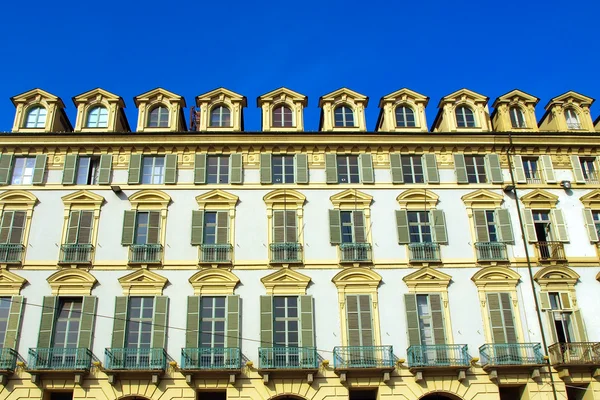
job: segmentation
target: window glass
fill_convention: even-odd
[[[138,212],[137,214],[136,237],[135,244],[141,245],[142,244],[147,244],[148,238],[149,216],[149,212]]]
[[[492,242],[497,242],[499,241],[496,223],[494,210],[486,210],[485,213],[487,225],[487,228],[489,236],[489,241]]]
[[[354,116],[353,112],[351,108],[347,106],[340,106],[335,109],[334,114],[334,123],[335,127],[355,127],[354,120]]]
[[[595,227],[599,237],[600,237],[600,211],[592,211],[593,219]]]
[[[525,117],[523,111],[518,107],[511,107],[509,111],[511,122],[512,127],[515,128],[526,128]]]
[[[126,343],[126,348],[151,348],[151,343],[154,306],[154,297],[129,297]]]
[[[225,311],[225,297],[221,297],[203,296],[201,299],[200,346],[210,348],[214,347],[223,348],[225,343],[225,338],[226,334],[225,329],[226,316]]]
[[[398,106],[395,111],[396,117],[396,127],[415,127],[416,125],[414,113],[411,107],[404,106]]]
[[[95,128],[103,128],[108,126],[108,110],[104,107],[99,106],[93,108],[89,111],[88,116],[86,127]]]
[[[473,112],[469,107],[465,106],[458,106],[455,111],[457,124],[458,127],[475,127],[475,120]]]
[[[298,300],[297,296],[275,296],[273,299],[274,332],[273,330],[274,344],[276,346],[287,347],[299,347],[299,323]]]
[[[229,156],[207,156],[207,168],[206,179],[207,183],[221,183],[225,184],[228,183],[229,163]]]
[[[231,127],[231,113],[229,108],[224,106],[218,106],[213,108],[211,112],[210,127]]]
[[[354,155],[338,155],[337,158],[338,183],[359,183],[360,179],[359,177],[359,173],[358,156]]]
[[[43,107],[39,106],[35,106],[28,111],[25,126],[27,128],[44,128],[46,122],[47,110]]]
[[[595,170],[595,158],[591,157],[579,157],[579,160],[583,175],[586,182],[591,183],[598,183],[598,179],[597,174]]]
[[[431,309],[428,295],[422,295],[420,294],[416,296],[417,300],[417,310],[419,321],[419,330],[421,338],[421,343],[425,345],[431,345],[435,344],[433,332]]]
[[[99,172],[99,158],[97,157],[79,156],[78,158],[76,183],[79,185],[94,184],[98,184]]]
[[[284,105],[280,105],[282,106],[275,107],[273,111],[273,127],[293,127],[293,117],[292,110],[288,107]]]
[[[162,184],[164,180],[164,156],[143,156],[142,177],[142,184]]]
[[[216,244],[217,216],[217,212],[205,212],[204,217],[204,237],[203,243],[207,245]]]
[[[0,300],[0,348],[1,348],[5,340],[8,321],[11,306],[12,302],[10,297],[1,297]]]
[[[82,298],[77,299],[60,299],[60,303],[54,330],[53,347],[64,348],[76,348],[77,346],[81,316]]]
[[[466,154],[465,159],[468,181],[470,183],[486,183],[487,181],[485,166],[485,156],[467,156]]]
[[[429,219],[429,213],[426,211],[409,211],[407,214],[408,218],[410,241],[412,243],[431,243],[432,241],[431,227]]]
[[[572,108],[566,108],[564,111],[564,115],[566,120],[568,130],[569,129],[581,129],[581,125],[577,114]]]
[[[169,127],[169,112],[166,106],[157,106],[150,111],[148,119],[147,127]]]
[[[12,175],[11,184],[16,185],[25,185],[32,184],[32,182],[35,164],[35,157],[15,157],[14,160]]]
[[[523,158],[523,165],[526,178],[528,183],[541,183],[541,180],[538,168],[538,157],[534,158]]]
[[[424,177],[422,161],[422,156],[418,155],[402,155],[401,158],[404,183],[424,183]]]
[[[341,223],[342,243],[353,243],[354,241],[353,232],[353,228],[352,211],[341,211],[340,213],[341,219]]]
[[[290,155],[272,155],[272,179],[273,183],[294,183],[294,156]]]

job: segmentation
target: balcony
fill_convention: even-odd
[[[16,366],[17,357],[18,355],[16,351],[10,348],[2,348],[0,351],[0,371],[14,371]]]
[[[506,244],[499,242],[477,242],[475,245],[477,256],[477,260],[480,262],[493,262],[508,261]]]
[[[199,263],[220,264],[230,264],[232,261],[232,253],[233,247],[229,244],[204,244],[199,247],[200,254],[199,259]]]
[[[202,348],[183,348],[181,355],[181,368],[184,370],[221,371],[230,370],[237,370],[241,369],[241,353],[239,348],[200,347]]]
[[[526,183],[529,184],[541,184],[543,183],[541,178],[536,176],[530,176],[526,177]]]
[[[270,243],[270,262],[276,264],[302,263],[303,258],[302,247],[300,243],[294,242],[288,242],[284,243]]]
[[[105,351],[105,368],[109,370],[149,371],[156,370],[165,370],[167,357],[166,351],[162,348],[107,348]]]
[[[567,367],[580,366],[584,367],[588,366],[593,368],[600,367],[600,342],[576,342],[574,343],[556,343],[548,347],[550,360],[551,364],[556,367]]]
[[[66,371],[89,370],[92,358],[92,352],[86,348],[29,348],[28,369],[34,371]]]
[[[583,173],[586,184],[598,184],[600,183],[599,181],[598,174],[595,172],[590,172],[584,171]]]
[[[438,243],[422,242],[424,243],[411,243],[408,245],[409,251],[409,262],[441,262],[440,247]]]
[[[510,343],[506,344],[485,344],[479,348],[481,359],[481,363],[484,369],[492,367],[515,366],[539,366],[544,364],[544,357],[539,343]]]
[[[371,245],[368,243],[343,243],[339,245],[340,251],[340,263],[360,263],[371,262]]]
[[[134,244],[129,246],[129,264],[160,264],[162,260],[162,253],[163,249],[162,245],[158,244]]]
[[[468,345],[456,344],[454,345],[414,345],[409,347],[407,351],[409,368],[414,369],[445,368],[468,368],[470,365],[470,357],[468,353]]]
[[[0,263],[11,264],[21,264],[23,260],[24,246],[23,244],[12,244],[4,243],[0,245]]]
[[[89,244],[62,244],[59,257],[59,264],[91,264],[92,260],[93,249],[93,245]]]
[[[316,347],[261,347],[259,350],[259,369],[283,370],[318,369],[318,359]]]
[[[544,242],[536,242],[535,245],[538,257],[539,262],[544,263],[554,263],[567,261],[564,250],[564,246],[562,242],[550,241]]]
[[[334,368],[337,370],[362,369],[393,369],[395,361],[392,346],[335,346],[333,355],[334,361]]]

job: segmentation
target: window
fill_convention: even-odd
[[[99,106],[91,108],[88,114],[87,122],[85,127],[92,128],[104,128],[108,126],[108,110],[104,107]]]
[[[284,105],[280,105],[282,106],[275,107],[273,111],[273,127],[294,127],[293,120],[293,114],[291,109]]]
[[[371,303],[371,296],[367,294],[361,295],[346,295],[346,316],[348,336],[348,346],[374,346],[374,331],[372,322]]]
[[[70,211],[65,243],[70,244],[91,244],[94,219],[94,211],[80,210]]]
[[[128,307],[125,348],[150,348],[152,344],[152,333],[154,309],[154,297],[129,297]]]
[[[59,306],[54,333],[52,346],[56,348],[74,348],[78,347],[79,332],[81,320],[82,302],[82,298],[72,299],[65,299],[61,298],[59,301]]]
[[[12,177],[11,184],[16,185],[27,185],[32,184],[34,172],[36,161],[36,157],[15,157],[13,164]]]
[[[206,183],[215,183],[224,184],[229,183],[229,156],[215,156],[207,156],[207,162]]]
[[[272,155],[272,179],[273,183],[294,183],[294,155]]]
[[[456,117],[457,127],[461,128],[468,127],[476,127],[475,119],[473,112],[469,107],[465,106],[460,106],[456,108],[455,113]]]
[[[558,343],[569,343],[575,341],[575,337],[571,312],[563,310],[566,308],[570,308],[570,304],[565,307],[564,300],[569,301],[567,293],[550,292],[548,295],[549,297],[552,326],[554,331],[555,337]]]
[[[213,212],[207,210],[204,214],[204,229],[203,244],[229,244],[229,239],[228,228],[229,216],[227,211]]]
[[[538,241],[544,242],[553,240],[553,233],[551,220],[549,211],[542,211],[536,210],[532,212],[533,218],[536,236]]]
[[[165,160],[164,156],[143,156],[142,175],[142,184],[161,184],[164,182],[165,170]]]
[[[354,155],[337,155],[337,161],[338,183],[359,183],[360,181],[358,156]]]
[[[100,172],[100,157],[79,156],[78,159],[77,171],[76,180],[76,184],[81,185],[94,185],[98,183]]]
[[[431,225],[429,219],[429,212],[425,211],[409,211],[407,214],[409,229],[410,243],[430,243],[433,241],[432,238]]]
[[[600,238],[600,211],[592,211],[593,223],[597,234]]]
[[[297,225],[296,220],[297,218],[295,210],[273,210],[273,243],[298,243]]]
[[[47,110],[41,106],[35,106],[28,111],[25,126],[27,128],[44,128],[46,123]]]
[[[521,108],[517,107],[511,107],[509,111],[511,123],[512,128],[526,128],[525,116]]]
[[[274,345],[276,347],[299,347],[299,322],[300,322],[298,306],[298,296],[273,296],[274,321],[273,325]]]
[[[595,170],[595,158],[591,157],[579,157],[579,162],[581,167],[582,173],[586,183],[598,184],[598,179],[597,173]]]
[[[405,294],[405,302],[407,317],[409,344],[411,346],[436,345],[442,345],[446,343],[444,313],[442,305],[442,296],[439,294],[413,294]],[[416,354],[424,359],[433,361],[437,358],[447,358],[446,350],[432,348],[417,348]]]
[[[464,156],[466,168],[468,181],[470,183],[486,183],[487,181],[486,171],[485,164],[485,156],[470,156],[466,155]]]
[[[352,211],[340,211],[341,223],[341,243],[349,243],[364,242],[364,224],[362,212]],[[357,228],[361,231],[359,233],[356,228]]]
[[[24,211],[13,211],[5,210],[2,214],[2,219],[0,227],[0,244],[22,244],[25,230],[26,218],[27,213]]]
[[[514,318],[513,315],[511,293],[501,292],[503,293],[487,293],[487,301],[491,334],[494,343],[517,343],[517,337]],[[508,358],[512,356],[518,359],[521,357],[515,349],[511,348],[499,348],[495,351],[501,351],[499,355]]]
[[[481,222],[481,229],[488,234],[484,236],[486,242],[499,242],[499,237],[497,228],[496,224],[497,224],[494,210],[477,210],[474,214],[477,219],[479,215],[480,221],[476,221],[476,226],[477,222]]]
[[[225,342],[226,332],[225,328],[226,318],[226,298],[223,296],[216,297],[210,296],[201,296],[201,303],[200,328],[200,347],[207,348],[221,348],[225,347]]]
[[[564,115],[566,120],[567,125],[567,129],[582,129],[582,127],[577,114],[574,109],[570,108],[566,108],[564,111]]]
[[[539,160],[536,156],[535,158],[524,158],[522,159],[526,182],[532,184],[538,184],[542,182],[538,164]]]
[[[211,110],[211,114],[210,125],[212,127],[231,127],[231,112],[229,108],[225,106],[217,106]]]
[[[403,183],[424,183],[424,173],[422,160],[422,156],[418,155],[402,155],[401,158],[403,177]]]
[[[5,342],[6,332],[7,334],[8,323],[12,301],[11,297],[0,297],[0,349]]]
[[[412,108],[405,106],[398,106],[395,111],[396,119],[396,127],[416,127],[415,117]]]
[[[151,110],[149,114],[147,123],[147,127],[169,127],[169,111],[167,107],[163,106],[157,106]]]
[[[335,109],[334,114],[334,127],[354,127],[355,125],[354,120],[354,116],[353,112],[351,108],[347,106],[340,106]]]
[[[136,215],[135,239],[134,244],[140,245],[151,244],[155,244],[159,243],[160,233],[160,212],[156,211],[152,211],[148,212],[137,212]]]

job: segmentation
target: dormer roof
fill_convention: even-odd
[[[10,99],[15,107],[19,104],[35,98],[39,100],[43,99],[49,102],[55,102],[61,108],[65,108],[65,105],[60,97],[58,97],[44,90],[37,88],[35,88],[30,90],[14,96],[10,98]]]
[[[547,131],[594,131],[593,122],[589,113],[590,106],[594,103],[595,99],[581,94],[574,91],[569,91],[551,99],[545,106],[545,112],[538,124],[540,130]],[[568,123],[564,114],[566,108],[572,108],[577,116],[576,128],[571,126],[572,121]]]
[[[110,102],[116,102],[120,107],[125,108],[125,104],[122,97],[119,96],[98,87],[98,88],[93,89],[72,97],[72,101],[76,107],[82,102],[86,102],[92,99],[96,98],[100,96],[106,99]]]
[[[241,102],[241,107],[247,107],[247,101],[246,97],[237,93],[222,87],[220,87],[200,95],[196,96],[196,106],[201,107],[201,102],[212,102],[222,100],[226,98],[233,102]]]
[[[504,103],[516,102],[519,101],[526,104],[530,104],[537,105],[540,99],[525,92],[518,89],[514,89],[496,98],[492,106],[495,110],[499,104]]]
[[[552,106],[556,104],[564,104],[570,100],[574,100],[580,104],[581,106],[585,106],[590,107],[594,103],[595,99],[581,94],[574,91],[569,91],[553,98],[548,102],[544,108],[547,110]]]
[[[454,102],[464,98],[469,98],[476,102],[482,102],[487,104],[489,97],[485,96],[466,88],[463,88],[456,91],[441,98],[438,104],[438,108],[442,107],[445,103],[450,102]]]
[[[476,132],[476,131],[483,132],[491,130],[491,123],[489,113],[488,105],[489,98],[485,96],[466,88],[462,88],[441,98],[438,104],[438,111],[432,125],[432,131],[449,131],[466,130]],[[468,128],[458,127],[456,121],[454,113],[455,108],[464,104],[468,106],[476,106],[480,110],[473,110],[477,126]]]
[[[77,110],[77,116],[75,132],[88,131],[92,131],[100,129],[104,131],[129,132],[131,131],[124,109],[125,105],[123,98],[101,88],[96,88],[80,94],[71,98]],[[96,105],[101,105],[110,110],[108,117],[107,127],[103,128],[91,128],[87,127],[88,110]]]
[[[134,97],[133,99],[137,108],[142,102],[146,101],[146,102],[153,98],[158,96],[162,96],[168,99],[173,102],[173,101],[179,103],[181,107],[186,107],[186,103],[183,97],[165,89],[160,87],[154,89]]]
[[[186,131],[187,127],[183,110],[186,105],[185,99],[181,96],[160,87],[134,97],[134,103],[139,110],[138,115],[137,132],[156,131],[154,132],[167,131],[171,132],[182,131]],[[152,111],[158,104],[162,104],[163,106],[167,106],[169,118],[168,126],[160,127],[148,126],[148,117]]]
[[[389,101],[394,102],[404,100],[411,99],[415,102],[422,102],[426,106],[430,98],[426,96],[414,91],[407,88],[403,88],[382,97],[381,98],[378,107],[382,108],[385,103]]]
[[[257,97],[257,107],[261,107],[264,102],[272,102],[277,99],[284,97],[288,97],[292,100],[301,102],[303,107],[308,107],[308,97],[304,95],[290,89],[283,87],[279,88],[274,90]]]
[[[407,88],[403,88],[382,97],[381,98],[378,106],[380,110],[376,124],[376,131],[417,131],[428,132],[427,123],[425,115],[425,110],[430,98]],[[398,127],[395,112],[395,108],[402,104],[406,104],[413,109],[415,120],[415,127]]]
[[[12,132],[19,132],[24,131],[31,132],[73,132],[73,127],[64,110],[65,106],[61,98],[39,88],[35,88],[12,97],[11,100],[16,108],[15,118]],[[26,120],[28,116],[28,109],[37,105],[39,105],[45,108],[47,113],[44,127],[25,127]]]
[[[330,102],[334,102],[338,99],[348,97],[358,102],[363,102],[366,109],[369,99],[369,97],[361,94],[350,89],[343,87],[320,97],[319,100],[318,106],[322,107],[324,103],[328,101]]]
[[[244,127],[243,108],[247,107],[247,97],[222,87],[220,87],[195,97],[196,107],[200,110],[193,110],[192,115],[193,119],[190,128],[191,130],[202,131],[243,131]],[[211,122],[211,113],[212,109],[220,106],[224,106],[228,108],[230,112],[229,118],[230,126],[214,126]]]
[[[368,104],[369,98],[366,96],[347,88],[341,88],[320,97],[318,105],[321,109],[321,113],[319,127],[320,131],[353,131],[366,132],[366,120],[364,111]],[[353,126],[349,124],[344,126],[336,126],[335,119],[335,108],[345,105],[352,109],[353,119]]]
[[[299,132],[304,131],[303,109],[308,105],[308,98],[304,95],[284,87],[282,87],[262,95],[257,98],[257,107],[261,108],[262,113],[261,124],[263,131],[278,131],[289,132],[294,131]],[[281,113],[277,118],[277,122],[275,113],[281,106],[285,106],[287,115],[285,118]]]

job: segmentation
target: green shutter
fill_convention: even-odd
[[[261,342],[261,347],[273,347],[273,300],[272,296],[260,296],[260,324],[261,334],[260,338]]]
[[[547,292],[539,292],[540,303],[540,307],[542,311],[543,311],[547,310],[551,308],[550,303],[549,297],[549,293]]]
[[[44,296],[42,306],[42,311],[37,348],[50,348],[52,344],[52,336],[54,328],[56,311],[58,304],[58,296]]]
[[[286,232],[285,234],[286,238],[285,238],[287,242],[291,242],[293,243],[298,242],[297,226],[296,221],[296,210],[285,210],[285,228]]]
[[[7,323],[6,328],[5,338],[4,339],[3,348],[7,348],[15,350],[17,349],[18,339],[20,337],[19,333],[19,329],[21,326],[21,320],[24,307],[24,298],[21,296],[11,296],[11,304]]]
[[[508,343],[518,343],[516,330],[514,317],[512,307],[512,301],[510,293],[500,293],[500,298],[502,309],[504,323],[506,335],[506,339]]]
[[[92,237],[94,218],[94,211],[88,210],[80,211],[80,216],[77,243],[82,244],[92,244]]]
[[[573,171],[574,178],[577,183],[585,183],[585,179],[582,168],[580,162],[579,156],[575,155],[571,155],[570,158]]]
[[[128,174],[128,184],[139,184],[141,181],[141,172],[142,154],[131,154],[130,157],[129,167]]]
[[[43,154],[41,155],[36,155],[35,159],[35,163],[32,181],[32,185],[42,185],[44,181],[45,172],[46,168],[47,155]]]
[[[177,154],[165,154],[165,161],[164,184],[177,184],[177,161],[178,157]]]
[[[207,157],[206,153],[196,153],[194,161],[194,184],[206,184],[206,169]]]
[[[422,159],[423,169],[425,173],[427,183],[439,183],[440,181],[438,168],[437,163],[436,155],[432,153],[422,155]]]
[[[599,240],[598,234],[593,217],[592,210],[590,209],[583,209],[583,212],[584,220],[590,241],[593,242],[598,242]]]
[[[192,220],[191,241],[191,245],[199,245],[203,244],[203,239],[204,217],[204,211],[194,210],[192,212]]]
[[[352,211],[352,215],[354,234],[354,243],[365,243],[367,240],[366,229],[365,225],[364,212],[362,211]]]
[[[410,235],[408,223],[408,216],[406,210],[396,210],[395,212],[397,229],[398,241],[399,244],[406,244],[410,243]]]
[[[97,300],[97,296],[84,296],[82,304],[82,312],[80,321],[78,342],[77,347],[83,348],[92,349],[92,345],[94,329],[94,325],[96,312]]]
[[[554,228],[554,232],[556,235],[556,240],[563,242],[569,242],[568,232],[564,216],[563,211],[558,209],[551,210],[552,219],[555,224]]]
[[[371,295],[358,295],[359,305],[361,334],[361,346],[373,346],[374,344],[373,325],[371,307]]]
[[[503,316],[500,301],[500,293],[487,293],[487,302],[490,321],[490,326],[492,337],[493,343],[502,344],[507,343],[503,320]]]
[[[417,309],[416,294],[404,294],[405,302],[406,313],[407,323],[407,330],[409,342],[409,346],[420,345],[421,341],[419,325],[419,319]]]
[[[240,348],[240,317],[241,309],[240,296],[236,295],[230,295],[226,297],[227,306],[226,333],[227,335],[225,339],[225,347],[234,348]]]
[[[374,172],[373,168],[372,155],[364,153],[359,155],[360,174],[360,178],[361,183],[374,183]]]
[[[13,154],[0,154],[0,185],[6,185],[9,183],[11,172],[13,158]]]
[[[337,160],[337,155],[334,153],[325,153],[325,165],[326,179],[326,183],[330,184],[334,184],[338,183]]]
[[[78,230],[82,211],[77,210],[75,211],[71,211],[68,222],[66,237],[66,244],[73,244],[77,243]]]
[[[390,161],[391,175],[392,183],[398,184],[399,183],[404,183],[401,157],[401,153],[390,153],[389,158],[390,156]]]
[[[586,331],[582,316],[580,310],[577,310],[573,312],[573,316],[575,320],[577,329],[578,339],[579,342],[587,342],[587,338]]]
[[[314,327],[313,304],[313,297],[309,295],[301,295],[299,301],[300,299],[300,323],[301,327],[300,344],[301,347],[314,347]]]
[[[509,210],[500,208],[495,210],[495,218],[497,229],[499,233],[500,241],[507,243],[514,243],[514,237]]]
[[[25,230],[26,216],[26,211],[14,211],[12,221],[12,228],[10,233],[10,237],[8,238],[8,242],[14,244],[21,244],[23,240],[23,235]]]
[[[167,333],[168,313],[168,300],[169,300],[167,296],[155,296],[154,307],[154,311],[152,333],[152,348],[165,348],[166,344]]]
[[[468,179],[464,154],[460,153],[455,153],[457,154],[453,154],[456,178],[457,178],[457,183],[468,183]]]
[[[512,161],[515,181],[518,183],[526,183],[526,177],[523,162],[522,157],[518,155],[514,155],[513,157],[512,155]]]
[[[230,156],[230,184],[241,184],[243,181],[242,165],[243,167],[242,158],[242,153],[232,153]]]
[[[476,242],[488,242],[490,241],[488,228],[488,224],[486,216],[486,210],[473,210],[473,219],[475,228],[476,236]]]
[[[532,212],[531,210],[525,209],[522,214],[525,225],[525,230],[527,238],[526,238],[528,242],[537,242],[537,234],[536,234],[534,222]]]
[[[346,295],[346,317],[348,337],[347,342],[347,346],[361,346],[360,324],[359,319],[358,305],[358,301],[359,295]]]
[[[65,156],[63,171],[62,185],[70,185],[75,184],[76,173],[78,156],[75,154],[69,154]]]
[[[330,236],[330,244],[341,244],[341,219],[340,210],[329,210],[329,214]]]
[[[125,338],[127,319],[128,315],[128,307],[129,297],[125,296],[117,296],[115,299],[115,308],[113,326],[113,330],[111,346],[113,348],[121,348],[125,347],[126,337]]]
[[[102,154],[100,157],[99,171],[98,182],[99,185],[108,185],[112,182],[110,182],[113,158],[112,154]]]
[[[445,215],[443,210],[431,210],[430,214],[433,221],[433,231],[436,243],[448,243],[448,239],[445,219]]]
[[[555,175],[552,163],[551,156],[547,155],[543,155],[539,157],[540,162],[541,160],[543,174],[545,182],[548,183],[555,183],[556,181]]]
[[[197,348],[199,345],[199,338],[201,298],[200,296],[188,296],[187,307],[186,330],[186,348]]]
[[[161,211],[149,211],[148,225],[147,244],[160,244],[161,242],[160,234],[161,216]]]
[[[229,239],[229,211],[218,211],[216,217],[217,224],[216,231],[216,244],[229,244],[230,240]]]
[[[347,342],[347,346],[373,346],[374,341],[373,332],[370,295],[346,295],[346,316],[348,337]]]
[[[295,156],[295,182],[298,184],[308,184],[309,182],[308,162],[308,158],[307,154],[301,153],[296,153]]]
[[[136,211],[130,210],[126,210],[124,213],[123,227],[122,234],[122,245],[130,245],[134,243],[135,228],[136,220]]]
[[[285,234],[285,210],[273,210],[273,218],[272,222],[273,226],[273,243],[282,243],[286,241]]]
[[[490,181],[493,183],[504,183],[504,180],[500,163],[499,157],[496,153],[491,153],[486,155],[486,161],[485,163],[487,167],[488,179]]]
[[[434,340],[436,345],[446,344],[445,330],[444,325],[444,318],[441,297],[439,294],[430,294],[429,299],[431,308],[432,322]]]
[[[6,243],[10,243],[9,238],[11,235],[11,229],[13,222],[14,216],[16,212],[14,211],[4,211],[2,215],[2,220],[0,226],[0,243],[4,244]]]
[[[260,153],[260,183],[265,184],[271,184],[272,182],[271,157],[271,153]]]
[[[567,292],[560,292],[559,294],[561,301],[562,309],[565,310],[571,310],[572,308],[572,304],[570,296],[571,295]]]

